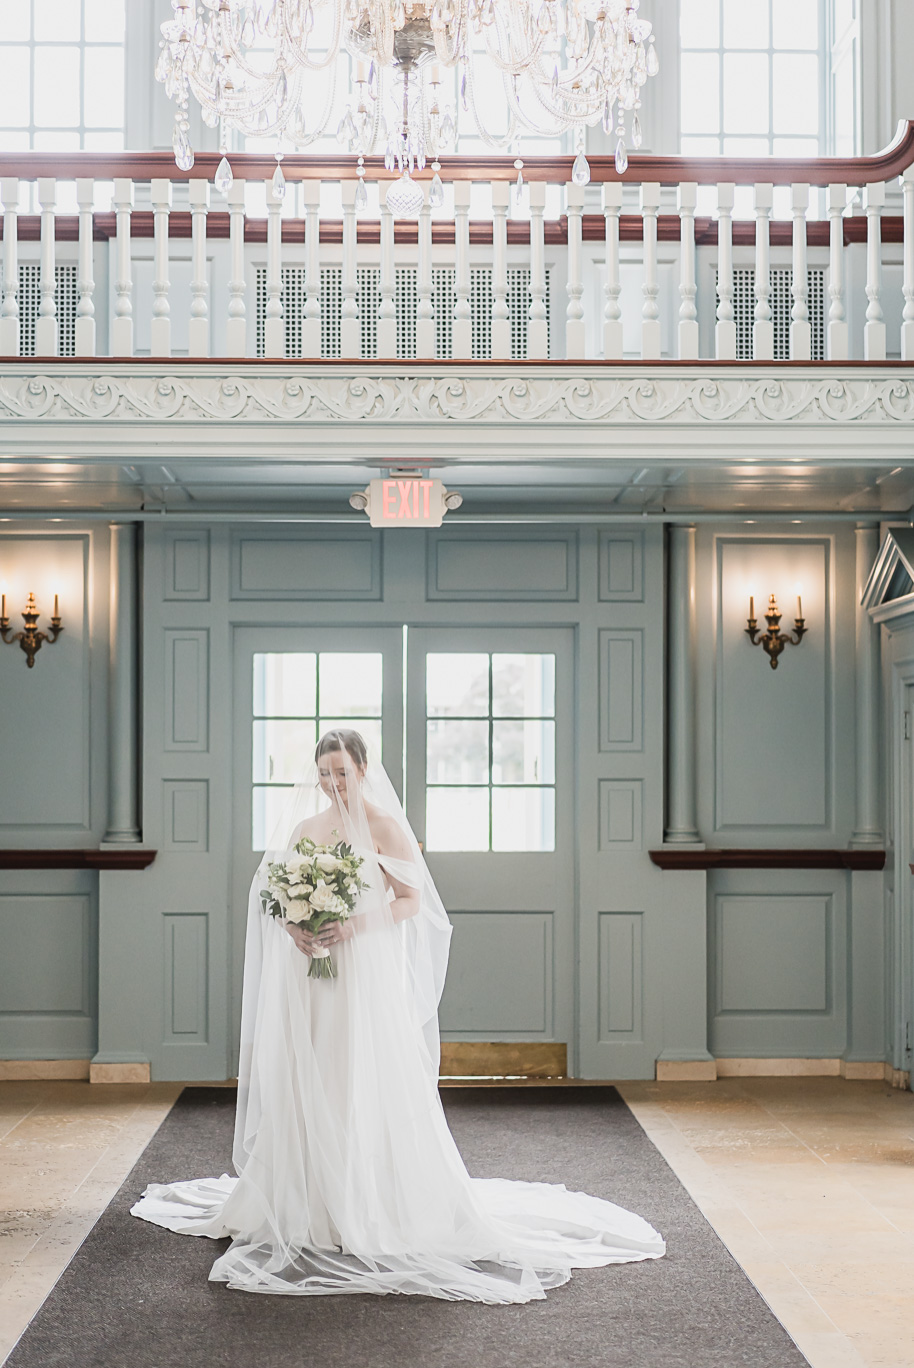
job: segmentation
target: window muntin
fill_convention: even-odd
[[[382,755],[383,656],[378,652],[320,652],[256,653],[253,658],[252,787],[252,850],[262,851],[274,830],[290,788],[300,780],[310,762],[318,737],[332,727],[355,728]]]
[[[692,0],[681,0],[681,133],[680,148],[682,155],[783,156],[817,156],[822,152],[824,140],[822,0]]]
[[[0,29],[0,62],[5,75],[0,87],[0,142],[7,151],[45,150],[62,151],[116,151],[124,148],[125,40],[125,0],[17,0],[17,4],[5,4]]]
[[[555,655],[536,653],[429,653],[426,663],[426,848],[430,851],[552,851],[555,846]]]

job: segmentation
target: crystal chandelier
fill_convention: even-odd
[[[343,50],[353,58],[351,89],[336,135],[358,159],[356,209],[367,207],[363,160],[370,153],[384,154],[386,169],[400,173],[386,200],[396,215],[416,215],[424,194],[410,175],[431,161],[435,174],[429,193],[432,206],[444,202],[437,158],[457,141],[458,127],[471,131],[493,150],[518,152],[522,131],[552,138],[572,128],[579,132],[573,179],[585,185],[590,174],[583,149],[583,128],[599,123],[616,138],[616,167],[621,175],[627,167],[626,141],[640,147],[640,89],[659,66],[650,23],[638,16],[640,0],[200,0],[171,0],[173,17],[165,23],[156,74],[177,106],[173,143],[177,165],[187,171],[193,164],[188,115],[190,96],[200,103],[204,122],[220,129],[223,155],[230,127],[248,136],[274,137],[299,150],[325,135],[333,113]],[[224,154],[215,182],[224,191],[231,182],[231,170]],[[502,107],[501,132],[490,128],[493,91]],[[285,182],[278,164],[273,191],[281,197]],[[453,108],[444,97],[448,84],[457,95]],[[522,185],[522,161],[518,160],[518,190]]]

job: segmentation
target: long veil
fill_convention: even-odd
[[[397,966],[390,962],[390,933],[396,930],[396,953],[407,996],[425,1041],[425,1066],[436,1084],[440,1059],[438,1008],[445,980],[452,927],[400,800],[373,744],[351,729],[334,729],[324,733],[319,744],[323,763],[314,754],[299,782],[290,789],[272,823],[272,831],[250,886],[242,1000],[237,1109],[233,1159],[238,1172],[243,1167],[262,1115],[256,1079],[252,1090],[252,1066],[255,1040],[261,1037],[268,1001],[263,989],[263,941],[271,929],[263,913],[262,892],[266,888],[270,864],[288,859],[297,841],[322,815],[338,834],[325,838],[330,843],[345,842],[365,860],[359,872],[365,884],[353,923],[357,935],[378,937],[371,947],[377,953],[362,957],[360,966],[378,974],[395,972]],[[418,896],[418,911],[396,923],[390,911],[391,884],[413,888]],[[347,745],[365,756],[360,768]],[[334,754],[343,761],[343,768],[328,761]],[[373,993],[366,992],[366,1011]],[[366,1015],[364,1030],[373,1028]]]
[[[239,1088],[233,1154],[236,1175],[149,1185],[132,1213],[176,1232],[234,1239],[213,1265],[209,1278],[249,1291],[294,1294],[402,1292],[497,1303],[525,1302],[568,1280],[572,1268],[661,1257],[664,1241],[644,1219],[605,1200],[552,1184],[470,1178],[448,1125],[438,1091],[437,1005],[443,988],[451,926],[384,767],[357,733],[342,730],[321,739],[314,764],[290,792],[251,885],[244,971]],[[295,888],[311,902],[351,894],[350,916],[331,949],[337,977],[314,977],[314,964],[288,923],[305,920],[287,886],[266,912],[261,894],[270,890],[270,864],[293,865],[296,845],[305,837],[361,860],[351,886],[352,863],[340,868],[331,852],[293,868]]]

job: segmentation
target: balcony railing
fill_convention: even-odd
[[[170,154],[24,154],[0,156],[3,248],[0,356],[227,357],[455,360],[859,360],[914,359],[914,126],[901,123],[894,144],[873,158],[765,159],[634,157],[621,178],[610,159],[591,158],[591,185],[573,184],[570,158],[532,158],[524,164],[525,191],[518,197],[511,158],[445,162],[445,204],[436,210],[426,202],[416,221],[395,221],[383,202],[391,177],[377,160],[366,163],[370,210],[357,216],[353,158],[285,157],[286,194],[273,195],[274,158],[250,153],[231,158],[235,179],[224,196],[211,187],[217,156],[199,155],[190,173],[177,172]]]

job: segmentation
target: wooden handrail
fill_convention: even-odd
[[[867,242],[867,221],[863,214],[842,218],[843,246]],[[206,215],[206,238],[212,240],[229,239],[229,214],[216,208]],[[134,239],[154,238],[154,217],[150,210],[134,210],[131,216],[130,236]],[[116,234],[115,213],[101,210],[93,215],[93,236],[96,241],[110,241]],[[903,218],[899,215],[882,214],[879,233],[883,243],[903,243]],[[20,242],[40,242],[41,228],[40,215],[18,215],[16,236]],[[191,238],[191,214],[175,209],[169,215],[168,238],[185,241]],[[769,239],[771,247],[790,247],[794,236],[792,220],[770,220]],[[714,218],[695,218],[696,246],[717,246],[719,226]],[[827,220],[807,220],[807,247],[827,248],[830,242],[830,226]],[[582,215],[582,241],[603,242],[606,236],[603,214]],[[79,222],[76,215],[55,215],[55,241],[78,241]],[[375,245],[380,241],[380,219],[367,215],[358,219],[357,243]],[[620,215],[620,242],[642,242],[643,224],[640,215]],[[679,241],[681,229],[679,215],[658,215],[658,242]],[[343,239],[343,220],[321,218],[318,238],[322,244],[340,244]],[[545,220],[545,244],[561,245],[567,242],[567,217]],[[266,218],[245,215],[244,240],[249,243],[266,243]],[[755,245],[755,221],[735,220],[732,225],[733,246]],[[282,243],[302,243],[306,239],[302,219],[283,218],[281,228]],[[432,242],[446,245],[455,241],[454,219],[435,219],[432,224]],[[492,221],[470,220],[469,227],[470,244],[490,244],[493,240]],[[530,242],[530,222],[511,219],[507,225],[507,241],[511,246]],[[399,244],[417,244],[418,226],[415,220],[399,220],[394,224],[395,241]],[[3,238],[3,224],[0,216],[0,242]]]
[[[890,146],[869,157],[784,158],[685,157],[632,155],[626,173],[617,174],[613,157],[589,156],[592,182],[658,183],[670,185],[693,182],[704,184],[805,183],[818,186],[833,184],[863,185],[886,182],[898,176],[914,162],[914,121],[902,120]],[[199,152],[190,171],[179,171],[170,152],[64,153],[30,151],[0,155],[0,177],[75,179],[81,177],[100,179],[128,178],[141,181],[159,178],[177,182],[195,179],[212,180],[221,154]],[[356,160],[353,155],[287,154],[282,163],[286,180],[353,180]],[[441,164],[442,180],[514,180],[517,174],[512,157],[444,157]],[[525,179],[564,184],[571,180],[572,156],[524,158]],[[271,153],[231,153],[230,160],[236,178],[255,181],[271,177],[277,164]],[[375,182],[395,179],[378,156],[365,160],[366,178]],[[416,178],[429,180],[433,172],[428,168]]]

